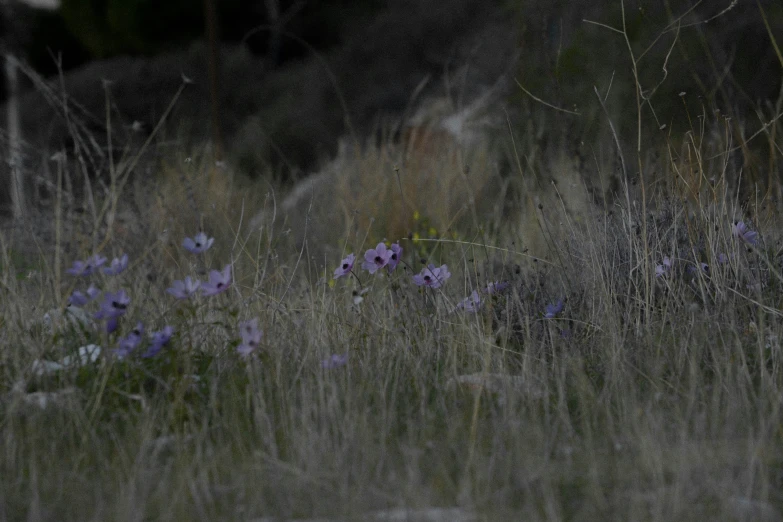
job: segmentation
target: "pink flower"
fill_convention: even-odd
[[[500,282],[496,281],[495,282],[491,282],[487,285],[486,290],[487,295],[493,295],[498,294],[504,291],[510,287],[510,283],[504,281]]]
[[[550,319],[554,318],[558,314],[562,311],[564,307],[564,303],[562,299],[560,299],[554,304],[550,304],[546,305],[545,310],[545,318]]]
[[[195,293],[201,285],[200,281],[191,279],[188,275],[184,280],[185,281],[179,280],[174,281],[173,286],[166,291],[178,299],[186,299]]]
[[[473,290],[470,296],[467,297],[460,301],[456,306],[456,310],[461,310],[472,313],[477,312],[481,308],[482,302],[479,293],[475,290]]]
[[[385,244],[381,242],[377,245],[375,249],[371,249],[367,250],[364,256],[365,259],[362,265],[362,267],[370,272],[370,274],[374,274],[378,270],[388,265],[392,256],[393,252],[387,248]]]
[[[190,252],[195,254],[199,254],[204,252],[210,248],[214,242],[214,238],[208,238],[206,234],[200,231],[194,238],[186,238],[183,242],[183,247]]]
[[[325,369],[336,369],[346,365],[348,361],[348,354],[347,353],[343,354],[333,354],[328,358],[321,361],[321,367]]]
[[[75,276],[88,276],[95,272],[97,268],[104,264],[107,260],[106,258],[99,255],[100,254],[95,254],[95,255],[83,261],[78,260],[73,263],[73,267],[67,270],[68,273]]]
[[[86,291],[86,295],[79,291],[74,291],[72,295],[69,297],[68,302],[69,305],[77,307],[82,307],[99,296],[100,292],[93,284]]]
[[[402,247],[399,244],[399,242],[392,244],[390,248],[392,253],[387,266],[389,273],[393,272],[396,267],[399,263],[401,259],[403,251]]]
[[[111,263],[110,267],[103,268],[104,274],[109,275],[116,275],[122,272],[127,268],[128,264],[128,255],[124,254],[121,258],[114,258]]]
[[[121,289],[116,293],[112,293],[108,292],[104,293],[104,298],[99,311],[94,315],[95,319],[115,319],[125,314],[130,303],[130,299],[125,290]]]
[[[656,266],[655,273],[656,277],[661,277],[665,275],[670,271],[672,267],[672,261],[668,256],[664,256],[662,264]]]
[[[115,355],[120,359],[125,359],[141,344],[144,331],[143,323],[139,322],[134,330],[126,337],[120,340],[118,349],[114,350]]]
[[[248,356],[259,347],[263,333],[263,331],[257,328],[258,319],[254,317],[254,319],[240,323],[240,333],[243,342],[237,348],[238,353],[243,356]]]
[[[162,349],[170,341],[174,331],[173,327],[167,326],[162,330],[155,332],[152,336],[152,341],[146,352],[141,356],[144,358],[148,358],[156,356]]]
[[[421,273],[413,276],[414,283],[419,286],[425,286],[433,288],[440,288],[451,275],[446,264],[442,264],[439,268],[431,264],[426,268],[422,269]]]
[[[231,283],[231,264],[225,266],[222,272],[215,270],[210,271],[209,280],[208,282],[202,284],[201,288],[202,290],[202,295],[207,296],[215,295],[223,292],[228,289]]]
[[[745,242],[752,245],[757,245],[758,241],[758,233],[749,229],[747,225],[744,222],[740,221],[732,226],[732,235]]]
[[[355,254],[352,253],[342,260],[341,265],[334,272],[334,279],[344,276],[348,274],[352,271],[354,265],[355,259]]]

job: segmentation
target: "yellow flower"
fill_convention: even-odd
[[[416,222],[417,221],[420,219],[420,215],[418,211],[414,211],[413,218]]]
[[[430,237],[438,236],[437,235],[437,231],[434,227],[430,227],[428,231]]]
[[[328,285],[330,288],[334,288],[336,282],[335,279],[330,279],[328,283]]]
[[[413,237],[413,241],[414,243],[418,243],[420,236],[418,232],[414,232]]]

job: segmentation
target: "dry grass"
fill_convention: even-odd
[[[131,269],[117,277],[93,277],[102,289],[127,288],[133,302],[118,331],[123,336],[139,320],[151,331],[170,323],[178,334],[159,358],[117,360],[109,351],[119,340],[93,328],[43,327],[39,318],[51,305],[33,307],[34,282],[17,279],[5,244],[2,309],[3,457],[0,465],[3,518],[49,520],[327,518],[364,520],[374,511],[390,507],[461,506],[478,519],[748,520],[781,512],[781,402],[783,398],[780,261],[763,228],[759,247],[748,249],[731,236],[734,207],[703,207],[695,218],[672,195],[660,194],[644,246],[632,225],[645,217],[620,205],[614,217],[577,222],[554,206],[547,215],[562,223],[562,235],[547,237],[555,251],[540,263],[527,262],[522,249],[501,252],[477,242],[436,241],[438,262],[448,262],[454,275],[442,291],[421,292],[402,269],[389,276],[359,275],[368,290],[355,305],[356,282],[345,278],[328,285],[337,256],[325,267],[299,254],[270,222],[244,239],[239,226],[249,187],[228,186],[222,191],[189,193],[185,175],[162,176],[138,226],[146,235],[147,251],[132,256]],[[163,292],[173,279],[233,262],[234,282],[228,293],[184,304]],[[56,360],[90,341],[108,348],[94,364],[37,376],[31,370],[36,359]],[[379,181],[355,192],[357,204],[371,205],[397,194],[391,163],[366,154],[360,166],[376,168]],[[454,304],[471,290],[501,277],[512,282],[509,291],[488,301],[478,314],[454,313]],[[236,355],[239,321],[257,316],[264,331],[263,346],[248,360]],[[217,240],[202,260],[178,247],[184,234],[193,234],[199,221]],[[455,385],[458,375],[498,373],[491,386]],[[665,277],[655,279],[654,268],[666,254],[680,264]],[[347,366],[324,370],[319,361],[347,352]],[[544,319],[544,306],[565,297],[565,309],[553,319]],[[688,263],[709,261],[711,273],[687,273]],[[369,230],[396,223],[385,208]],[[452,213],[445,202],[433,216],[438,220]],[[404,257],[415,271],[419,254]],[[726,253],[731,261],[718,265],[717,253]],[[420,247],[403,240],[408,253]],[[528,267],[516,275],[513,265]]]
[[[23,245],[0,240],[0,520],[384,520],[380,510],[392,508],[460,507],[465,520],[779,520],[783,511],[783,270],[774,203],[767,199],[739,201],[734,143],[716,121],[711,140],[692,135],[658,155],[640,150],[638,186],[629,175],[613,197],[596,196],[567,155],[530,162],[533,151],[517,146],[512,174],[498,174],[491,146],[418,155],[389,145],[368,147],[344,157],[306,197],[286,207],[277,187],[212,171],[204,158],[171,158],[150,186],[127,185],[94,197],[99,208],[104,197],[138,216],[122,236],[118,220],[97,223],[56,271],[57,243],[34,263],[17,255]],[[75,289],[85,290],[90,281],[107,292],[125,288],[132,300],[115,333],[105,333],[102,321],[42,320]],[[358,253],[385,238],[404,246],[403,261],[394,273],[368,274],[355,264],[356,277],[331,277],[344,253]],[[234,280],[224,294],[179,301],[165,291],[175,279],[196,278],[230,263]],[[139,321],[151,332],[170,324],[177,333],[157,357],[141,358],[143,346],[123,360],[112,352]],[[74,279],[63,272],[74,258],[100,253],[113,257],[127,250],[131,267],[120,275]],[[419,289],[411,280],[423,260],[449,266],[453,277],[440,289]],[[45,361],[61,361],[91,342],[104,348],[98,359],[51,372],[33,371]],[[240,322],[254,318],[263,330],[262,344],[249,358],[239,356]],[[484,294],[478,313],[455,310],[460,299],[494,281],[508,281],[508,290],[492,296]],[[216,238],[213,248],[198,256],[184,251],[181,241],[201,229]],[[733,235],[732,225],[743,218],[760,237],[755,246]],[[324,369],[323,361],[346,353],[346,365]],[[541,172],[552,165],[561,175],[551,184]],[[655,276],[666,255],[673,265]],[[562,311],[547,308],[562,299]]]

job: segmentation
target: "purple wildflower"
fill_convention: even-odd
[[[143,325],[140,321],[132,332],[126,337],[120,340],[118,349],[114,351],[118,358],[123,359],[130,355],[130,353],[138,347],[142,340],[144,329]]]
[[[214,242],[214,238],[208,238],[206,234],[202,232],[197,233],[193,238],[186,238],[183,242],[183,247],[190,252],[194,254],[199,254],[204,252],[210,248]]]
[[[74,306],[80,308],[87,304],[89,301],[88,297],[79,291],[74,291],[68,299],[68,306]]]
[[[107,334],[110,334],[114,332],[118,327],[118,318],[114,317],[112,317],[107,320],[105,330]]]
[[[194,280],[189,276],[187,276],[184,281],[179,280],[175,280],[172,287],[167,289],[168,294],[169,293],[178,299],[186,299],[195,293],[201,285],[200,280]]]
[[[231,264],[225,266],[222,271],[214,270],[210,271],[209,281],[201,285],[202,295],[207,296],[215,295],[223,292],[228,289],[231,283]]]
[[[334,272],[334,279],[344,276],[348,274],[352,271],[354,264],[356,255],[352,253],[345,258],[341,261],[341,265]]]
[[[721,264],[725,264],[729,262],[729,257],[724,253],[720,253],[718,256],[718,263]]]
[[[698,271],[699,267],[703,273],[708,274],[709,272],[709,265],[705,262],[699,262],[695,265],[689,265],[685,271],[689,274],[694,274]]]
[[[393,272],[399,263],[402,257],[403,249],[398,242],[391,245],[391,255],[387,266],[389,273]]]
[[[86,295],[79,291],[74,291],[72,295],[69,297],[68,302],[69,305],[81,308],[89,302],[93,300],[100,294],[100,290],[92,285],[86,290]]]
[[[68,273],[75,276],[88,276],[95,272],[96,269],[108,260],[104,257],[100,256],[99,254],[95,254],[95,255],[83,261],[78,260],[73,263],[73,267],[67,270]]]
[[[130,299],[125,291],[122,289],[116,293],[106,292],[100,309],[95,315],[95,319],[115,319],[125,314],[130,303]]]
[[[393,252],[387,248],[385,244],[381,242],[373,249],[368,249],[364,256],[365,260],[362,264],[362,268],[366,269],[372,274],[373,274],[380,269],[388,265]]]
[[[545,310],[545,318],[550,319],[554,318],[558,314],[562,311],[564,307],[564,303],[562,299],[560,299],[554,304],[550,304],[546,305]]]
[[[348,361],[348,354],[346,353],[344,354],[333,354],[328,358],[321,361],[321,367],[325,369],[336,369],[342,367],[346,365]]]
[[[144,358],[149,358],[157,356],[165,345],[169,342],[174,332],[173,327],[167,325],[164,329],[153,333],[152,336],[151,344],[142,356]]]
[[[422,269],[421,273],[413,276],[414,283],[419,286],[425,286],[433,288],[440,288],[451,275],[446,264],[442,264],[439,268],[431,264],[427,268]]]
[[[661,277],[665,275],[670,271],[672,267],[672,263],[671,259],[666,255],[663,260],[662,264],[657,265],[655,269],[655,273],[656,277]]]
[[[124,254],[121,258],[114,258],[111,263],[110,267],[103,268],[103,273],[107,275],[118,275],[126,269],[128,265],[128,255]]]
[[[476,312],[481,308],[482,302],[479,294],[475,289],[470,295],[459,302],[456,306],[456,310],[461,310],[472,313]]]
[[[500,293],[504,291],[510,287],[510,282],[502,282],[494,281],[496,282],[491,282],[487,285],[486,289],[486,293],[490,295],[494,295]]]
[[[758,233],[749,229],[747,225],[744,222],[740,221],[732,226],[732,235],[737,238],[744,242],[756,246],[758,243]]]
[[[263,331],[258,328],[258,319],[255,318],[244,322],[239,325],[242,342],[237,348],[238,353],[243,356],[248,356],[259,347],[263,333]]]

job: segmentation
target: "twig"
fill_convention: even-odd
[[[514,80],[521,90],[536,101],[540,103],[557,111],[573,115],[579,116],[582,114],[576,111],[572,111],[558,107],[543,100],[537,97],[524,88],[520,82],[515,78]]]

